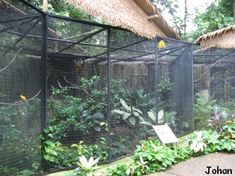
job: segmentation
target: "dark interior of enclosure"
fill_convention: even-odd
[[[205,50],[202,50],[198,48],[194,48],[193,57],[194,55],[194,76],[193,83],[194,81],[195,99],[195,110],[196,114],[195,123],[195,129],[200,129],[206,126],[208,127],[207,122],[214,118],[219,114],[220,118],[224,118],[228,121],[234,118],[234,106],[235,108],[234,99],[234,85],[235,87],[234,76],[234,66],[235,49],[227,49],[209,48]],[[199,108],[203,106],[205,108]]]
[[[235,98],[234,95],[234,90],[235,82],[234,78],[235,70],[234,68],[235,64],[234,60],[235,54],[235,50],[233,49],[213,49],[213,48],[206,51],[195,51],[194,56],[194,61],[195,65],[203,65],[201,68],[203,69],[202,74],[204,78],[196,78],[195,83],[202,86],[198,87],[196,89],[207,90],[212,98],[224,102],[228,102]],[[196,83],[201,81],[201,84]]]
[[[193,68],[192,45],[171,39],[157,38],[153,41],[119,28],[52,15],[46,15],[23,1],[18,2],[11,2],[12,5],[2,3],[0,14],[0,48],[0,80],[1,84],[0,93],[0,175],[15,175],[27,169],[61,169],[75,166],[64,162],[68,160],[74,160],[72,164],[79,158],[77,151],[82,151],[82,147],[86,146],[90,150],[83,155],[99,157],[101,162],[109,162],[132,153],[139,140],[157,136],[147,124],[153,125],[166,122],[170,125],[175,133],[179,136],[193,130],[194,126],[193,111]],[[161,39],[165,41],[166,47],[158,50],[158,43]],[[55,156],[48,149],[62,148]],[[164,110],[164,120],[157,117],[160,110]],[[59,158],[64,151],[70,158]]]

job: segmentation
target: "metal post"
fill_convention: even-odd
[[[158,120],[159,104],[159,97],[160,99],[158,92],[158,78],[159,80],[158,71],[158,63],[159,55],[158,42],[158,38],[156,35],[155,40],[155,64],[154,62],[155,66],[154,64],[155,72],[154,82],[155,84],[155,108],[156,118],[156,122],[158,125]]]
[[[108,28],[107,31],[107,73],[108,71],[107,80],[107,99],[108,103],[107,112],[107,116],[108,132],[108,147],[109,145],[108,154],[108,160],[110,161],[112,159],[111,150],[111,145],[112,141],[111,134],[111,102],[112,104],[111,99],[111,94],[110,90],[111,78],[111,70],[110,53],[110,43],[111,45],[110,40],[111,40],[110,35],[110,28]]]
[[[48,17],[47,13],[42,13],[42,37],[41,56],[41,129],[42,135],[44,130],[47,125],[47,68],[48,70],[47,66],[48,46]],[[43,156],[43,149],[44,151],[43,145],[43,141],[41,141],[42,145],[42,166],[45,171],[46,169],[46,163]]]
[[[192,117],[191,122],[192,120],[192,131],[196,130],[195,129],[195,125],[194,112],[194,69],[193,65],[194,65],[193,59],[194,61],[193,49],[193,45],[190,45],[191,59],[190,57],[191,61],[191,65],[192,69],[191,71],[192,77],[192,86],[191,84],[192,88],[192,109],[191,111],[192,115],[191,119]]]

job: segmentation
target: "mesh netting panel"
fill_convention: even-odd
[[[83,57],[92,57],[105,52],[107,43],[107,33],[104,28],[87,24],[66,20],[50,17],[49,20],[49,51],[49,55],[56,57],[61,55],[62,53],[64,57],[70,58],[68,56],[72,57],[71,54],[75,57],[79,58]]]
[[[194,126],[193,113],[193,76],[192,55],[191,48],[187,47],[180,56],[177,57],[172,66],[173,68],[173,74],[172,76],[174,81],[173,83],[174,85],[173,98],[175,105],[175,110],[177,114],[177,122],[176,120],[177,126],[177,133],[181,134],[193,130]]]
[[[151,63],[154,59],[154,41],[147,41],[130,33],[113,29],[111,32],[111,44],[110,49],[119,46],[120,49],[115,51],[111,49],[111,97],[112,101],[111,132],[111,160],[130,154],[134,151],[136,144],[142,139],[146,139],[148,134],[146,126],[140,124],[141,119],[144,119],[148,111],[154,107],[154,92],[151,85],[152,81],[150,77],[152,76],[149,63]],[[124,39],[117,34],[126,36]]]
[[[26,35],[36,34],[40,36],[41,26],[39,23],[39,18],[30,18],[13,21],[6,21],[12,19],[28,16],[20,10],[24,9],[27,13],[26,7],[22,4],[18,3],[19,7],[17,6],[14,8],[8,4],[1,2],[2,7],[0,17],[0,21],[4,21],[6,22],[0,24],[0,38],[1,36],[0,45],[1,49],[0,54],[0,106],[0,176],[14,176],[18,174],[24,174],[30,170],[39,169],[41,165],[40,137],[39,136],[41,132],[40,111],[40,66],[41,60],[36,51],[32,52],[35,49],[41,47],[41,39],[29,39]],[[36,14],[36,12],[30,11],[30,13]]]
[[[195,102],[195,115],[196,119],[195,124],[196,128],[202,128],[206,126],[208,120],[215,116],[216,113],[223,114],[218,118],[223,119],[233,119],[234,107],[234,97],[235,95],[234,90],[235,82],[234,78],[235,69],[234,71],[235,65],[234,59],[235,57],[235,49],[224,49],[212,48],[204,50],[195,47],[193,52],[194,58],[194,83],[196,99]]]
[[[196,78],[195,80],[196,92],[199,92],[207,90],[208,93],[211,99],[217,99],[218,101],[227,102],[231,101],[234,97],[234,64],[235,66],[234,59],[235,55],[234,50],[228,49],[208,49],[210,50],[200,51],[194,52],[194,60],[195,70],[197,70],[196,75],[195,73]],[[201,70],[197,69],[200,68]]]
[[[157,125],[158,111],[164,110],[164,119],[173,129],[177,135],[181,135],[193,128],[193,117],[192,112],[193,108],[192,67],[192,52],[188,44],[174,40],[163,39],[167,45],[156,53],[155,42],[118,28],[51,15],[48,16],[48,27],[40,20],[46,20],[31,7],[15,1],[9,1],[12,5],[5,3],[0,3],[2,7],[0,25],[1,48],[0,73],[0,153],[0,175],[16,175],[20,172],[26,173],[39,168],[41,164],[40,158],[44,157],[49,171],[74,167],[80,156],[100,158],[100,162],[111,161],[132,153],[140,140],[156,136],[150,125]],[[40,90],[41,84],[48,84],[44,88],[49,93],[44,95],[45,90],[41,90],[47,103],[48,107],[40,106]],[[39,132],[45,124],[40,122],[40,109],[42,113],[41,119],[48,122],[43,134],[42,142],[44,146],[40,146]],[[41,46],[47,30],[48,30],[48,53],[44,48],[41,52]],[[43,70],[41,56],[48,54],[48,60],[47,70]],[[45,82],[41,81],[44,74]],[[49,119],[44,119],[44,114]],[[41,106],[46,102],[42,101]],[[43,153],[39,150],[43,148]]]
[[[57,60],[51,59],[49,63],[49,69],[48,86],[49,92],[48,103],[49,107],[48,120],[48,127],[46,136],[48,140],[59,144],[59,147],[64,149],[64,153],[60,153],[62,158],[58,157],[58,163],[54,162],[47,162],[50,168],[58,169],[62,167],[74,167],[80,156],[84,155],[88,158],[92,156],[96,158],[100,157],[100,161],[106,161],[108,156],[107,131],[107,87],[106,64],[100,65],[95,65],[91,62],[87,61],[81,63],[73,60],[66,61],[66,57],[64,60]],[[67,156],[69,158],[63,158],[63,156]]]
[[[48,119],[48,126],[46,129],[46,148],[50,148],[52,143],[48,143],[48,141],[56,143],[59,154],[56,160],[52,160],[48,159],[48,163],[49,169],[53,169],[57,170],[62,168],[75,167],[78,160],[81,155],[88,157],[100,158],[100,162],[107,161],[108,157],[107,122],[107,54],[102,57],[104,62],[97,60],[93,56],[98,54],[107,52],[107,31],[100,27],[98,27],[62,19],[50,18],[49,20],[50,28],[53,33],[49,32],[49,55],[48,86],[49,96],[47,101],[49,106]],[[58,150],[63,149],[62,152]],[[49,152],[46,153],[51,156]]]
[[[1,6],[1,13],[0,11],[1,17],[1,18],[12,19],[20,17],[26,17],[30,15],[30,16],[39,15],[39,13],[34,9],[24,3],[20,1],[12,0],[7,0],[5,1],[1,1],[0,8]]]
[[[163,110],[164,114],[163,119],[158,119],[160,124],[161,123],[166,121],[178,137],[192,130],[194,125],[193,114],[193,89],[192,54],[191,50],[190,45],[182,42],[163,39],[167,46],[159,50],[158,61],[157,70],[158,68],[157,75],[157,104],[158,104],[156,109],[159,111]],[[156,68],[153,64],[153,69]]]

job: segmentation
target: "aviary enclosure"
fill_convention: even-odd
[[[156,136],[149,125],[163,123],[163,119],[158,119],[158,112],[164,109],[164,121],[167,121],[178,136],[188,133],[194,129],[193,107],[194,99],[193,86],[195,82],[197,90],[202,89],[211,92],[211,88],[205,79],[205,74],[210,78],[210,73],[206,72],[202,74],[197,84],[193,79],[193,53],[196,67],[200,64],[211,64],[216,59],[221,59],[221,52],[216,56],[203,52],[194,52],[195,46],[189,43],[166,38],[156,37],[153,41],[140,37],[128,31],[116,27],[53,15],[45,13],[23,0],[0,3],[1,10],[0,15],[0,84],[0,176],[22,175],[33,170],[55,171],[66,168],[72,168],[80,155],[99,157],[101,162],[110,162],[132,153],[139,140]],[[216,69],[212,72],[223,77],[227,72],[222,67]],[[219,91],[216,95],[227,99],[234,95]],[[213,92],[222,85],[220,81],[212,83]],[[162,48],[157,47],[160,40],[166,42],[166,47]],[[226,54],[222,57],[230,56],[231,52]],[[211,55],[212,59],[207,58]]]

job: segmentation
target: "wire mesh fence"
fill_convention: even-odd
[[[40,144],[41,142],[39,136],[41,133],[40,110],[40,57],[33,55],[36,50],[41,47],[41,40],[26,37],[26,35],[36,34],[41,36],[40,21],[40,14],[34,11],[21,3],[17,3],[14,8],[7,3],[1,3],[0,17],[1,21],[0,26],[0,35],[1,39],[0,46],[0,83],[1,81],[0,90],[0,162],[0,176],[6,176],[20,174],[24,174],[23,170],[35,167],[36,168],[40,168],[41,158]],[[20,9],[24,9],[24,14]]]
[[[109,162],[132,153],[140,140],[157,137],[150,126],[167,122],[178,136],[193,130],[194,126],[193,109],[193,68],[192,45],[187,43],[169,39],[158,38],[154,40],[149,40],[127,31],[106,25],[102,25],[48,14],[45,19],[45,14],[24,3],[9,1],[10,4],[2,4],[0,25],[1,49],[0,72],[0,119],[0,175],[18,175],[39,170],[43,167],[50,171],[73,167],[80,156],[100,158],[100,162]],[[158,43],[163,40],[166,46],[159,49]],[[164,118],[158,118],[159,112],[164,112]]]
[[[233,60],[234,56],[234,49],[222,49],[212,48],[205,50],[201,50],[197,48],[194,52],[194,72],[195,70],[194,78],[194,82],[196,94],[195,109],[196,113],[196,117],[195,122],[196,128],[200,128],[205,127],[207,122],[213,119],[230,120],[234,118],[234,71],[234,64]]]

